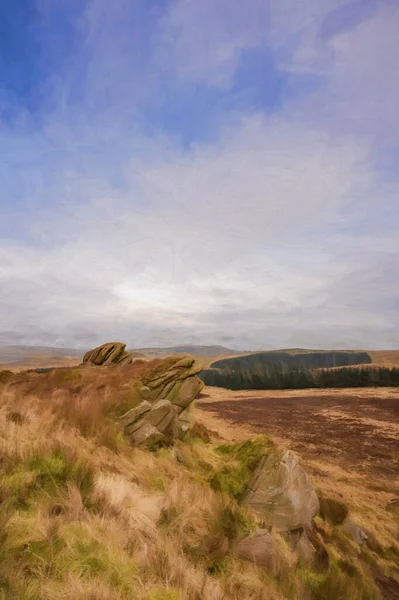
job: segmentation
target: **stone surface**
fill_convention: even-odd
[[[300,535],[293,549],[296,551],[301,562],[312,562],[316,554],[316,550],[312,544],[305,530]]]
[[[156,439],[156,431],[160,436],[160,440],[172,441],[177,438],[181,438],[193,426],[194,422],[192,407],[193,402],[202,389],[204,384],[196,375],[199,369],[194,365],[194,359],[187,357],[170,366],[166,366],[165,371],[146,381],[144,385],[138,388],[138,394],[142,401],[139,405],[131,409],[118,419],[117,423],[123,430],[133,444],[153,443]]]
[[[357,544],[362,545],[367,541],[368,537],[366,533],[351,517],[347,517],[343,523],[342,522],[342,527],[344,531],[350,535]]]
[[[275,545],[272,536],[268,530],[264,529],[259,529],[252,533],[246,536],[237,542],[235,548],[235,553],[237,557],[243,560],[247,560],[252,562],[259,566],[265,567],[272,570],[276,554]]]
[[[167,400],[159,400],[153,407],[146,417],[146,421],[158,429],[162,433],[171,432],[169,433],[174,433],[174,429],[173,424],[177,417],[176,411],[173,408],[172,404]]]
[[[148,423],[143,422],[140,428],[137,429],[130,437],[133,444],[138,445],[144,444],[148,445],[152,443],[157,443],[163,440],[164,438],[163,434],[159,432],[157,428]]]
[[[187,407],[199,394],[203,388],[203,383],[199,378],[195,377],[191,377],[184,380],[181,384],[176,386],[170,390],[166,397],[172,402],[183,409]]]
[[[84,355],[83,364],[99,366],[103,365],[118,364],[122,363],[125,364],[132,359],[131,355],[125,351],[126,345],[120,342],[110,342],[90,350]]]
[[[145,400],[149,399],[151,395],[151,389],[146,386],[141,386],[138,391],[141,398],[142,398]]]
[[[287,450],[281,456],[272,453],[263,457],[248,486],[245,503],[255,511],[269,525],[273,525],[282,532],[303,528],[310,526],[313,518],[319,509],[319,501],[312,482],[309,476],[299,462],[299,458],[292,450]]]
[[[180,449],[178,448],[174,448],[174,456],[176,460],[179,464],[185,464],[186,462],[184,455]]]
[[[195,360],[194,358],[186,357],[175,363],[175,364],[173,368],[175,369],[178,368],[191,369],[193,366],[195,362]]]
[[[118,423],[124,427],[128,426],[131,423],[137,421],[139,417],[151,410],[152,406],[149,402],[143,401],[140,405],[130,410],[118,419]]]

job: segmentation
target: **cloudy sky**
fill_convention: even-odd
[[[50,0],[6,0],[0,3],[0,344],[36,344],[84,348],[117,338],[134,347],[182,343],[223,344],[242,349],[298,347],[399,348],[399,4],[394,0]]]

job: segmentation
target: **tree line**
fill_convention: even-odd
[[[281,365],[277,364],[273,366],[269,365],[265,368],[247,369],[210,369],[201,371],[200,376],[206,385],[221,387],[233,390],[248,389],[288,389],[369,387],[388,387],[399,386],[399,368],[377,367],[358,368],[352,367],[313,370],[301,369],[292,369],[288,370]]]

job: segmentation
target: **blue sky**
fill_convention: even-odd
[[[397,61],[399,53],[399,6],[391,0],[302,0],[172,0],[168,1],[44,0],[4,0],[0,12],[0,342],[85,347],[110,339],[121,339],[131,346],[168,345],[175,343],[221,343],[240,348],[307,347],[398,347],[398,233],[399,83]]]

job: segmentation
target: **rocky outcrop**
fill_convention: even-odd
[[[185,358],[178,361],[164,371],[145,381],[143,386],[138,389],[139,399],[138,405],[130,410],[117,420],[124,433],[134,445],[150,445],[165,441],[170,441],[181,436],[193,426],[192,403],[202,390],[204,384],[196,375],[199,370],[195,365],[195,359]]]
[[[274,525],[281,532],[287,532],[300,529],[304,529],[311,526],[312,520],[319,509],[319,501],[312,482],[310,478],[300,463],[299,458],[293,451],[287,450],[281,455],[272,453],[263,457],[248,486],[248,490],[245,499],[245,504],[254,510],[268,526]]]
[[[252,562],[259,566],[265,567],[271,569],[276,557],[276,547],[271,533],[265,529],[257,529],[256,531],[247,535],[239,540],[234,547],[235,553],[238,558]]]
[[[123,365],[131,364],[133,361],[133,355],[125,350],[126,346],[125,344],[118,342],[110,342],[90,350],[84,355],[83,364],[99,366],[104,365],[110,365],[114,364]]]
[[[258,530],[239,541],[236,547],[236,553],[239,557],[269,568],[275,555],[274,539],[270,532],[271,527],[276,528],[282,535],[298,558],[303,562],[312,562],[316,554],[316,547],[313,542],[313,518],[319,510],[319,501],[311,479],[301,464],[297,455],[292,450],[280,451],[276,448],[263,456],[248,485],[246,494],[244,498],[244,504],[253,510],[260,518],[263,529]]]

